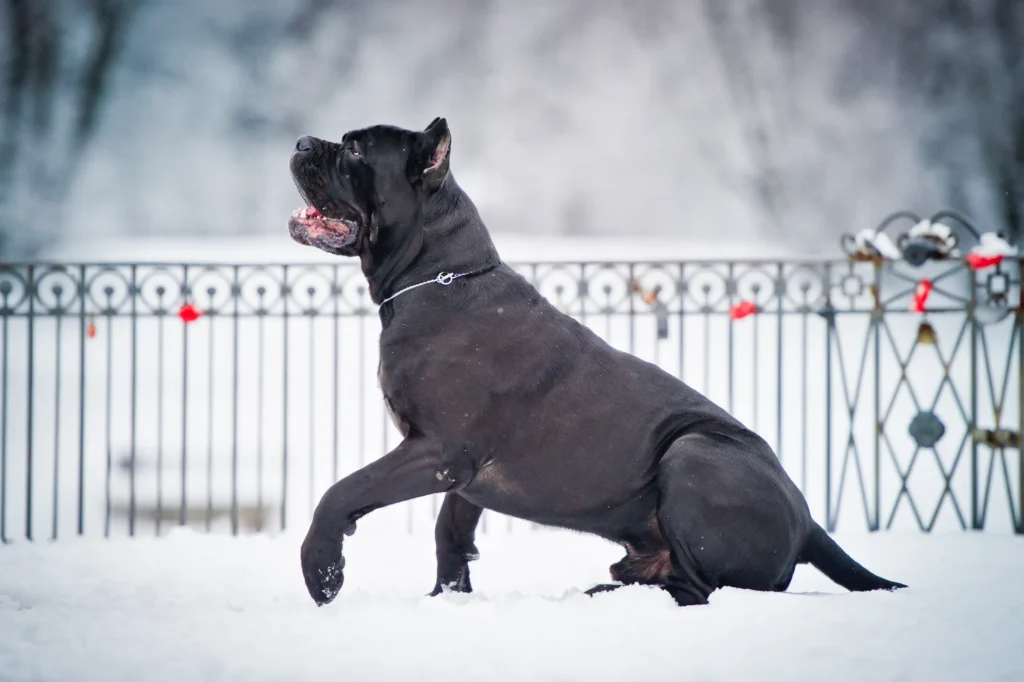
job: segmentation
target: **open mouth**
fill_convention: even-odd
[[[360,222],[354,218],[329,218],[316,208],[308,206],[294,211],[289,222],[289,230],[292,236],[297,242],[309,245],[339,249],[351,246],[357,241]]]

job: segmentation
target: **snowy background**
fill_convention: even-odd
[[[723,3],[713,0],[596,0],[473,2],[462,0],[300,0],[118,0],[11,2],[0,20],[0,134],[0,248],[20,256],[66,236],[279,233],[296,200],[285,162],[298,134],[336,137],[350,129],[383,121],[420,128],[440,114],[451,122],[458,175],[498,232],[656,234],[704,240],[707,236],[780,240],[806,252],[830,253],[840,232],[870,226],[900,207],[928,213],[946,206],[965,211],[983,225],[1019,235],[1024,193],[1023,43],[1024,9],[1017,0],[951,0],[925,7],[919,1],[775,0]]]

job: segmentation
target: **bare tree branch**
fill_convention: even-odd
[[[10,180],[10,176],[18,150],[18,130],[25,99],[25,87],[29,77],[29,60],[30,54],[29,41],[30,21],[29,4],[31,0],[7,0],[6,7],[9,17],[8,68],[3,116],[3,125],[0,131],[0,200]]]
[[[95,130],[99,107],[110,79],[113,64],[123,43],[132,13],[139,7],[139,0],[89,0],[98,35],[94,40],[80,88],[78,112],[74,141],[76,149],[80,151],[88,142]]]

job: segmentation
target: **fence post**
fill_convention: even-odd
[[[1017,377],[1018,383],[1018,433],[1024,433],[1024,292],[1020,292],[1024,285],[1024,261],[1018,260],[1017,264],[1018,274],[1018,304],[1015,316],[1015,330],[1017,335],[1018,365]],[[1015,516],[1015,533],[1024,535],[1024,443],[1018,443],[1018,493],[1017,508]],[[1013,505],[1011,500],[1011,513],[1013,516]]]
[[[831,502],[832,429],[832,363],[833,327],[835,320],[835,311],[831,300],[832,272],[830,265],[826,264],[824,269],[825,279],[825,303],[826,329],[826,385],[825,408],[826,415],[825,422],[825,523],[827,532],[834,532],[836,525],[832,517]]]
[[[880,513],[881,455],[880,457],[882,427],[880,421],[880,411],[881,389],[880,382],[881,346],[880,329],[884,313],[881,303],[881,267],[880,263],[875,263],[874,268],[873,308],[871,322],[874,333],[874,419],[873,427],[874,433],[874,517],[869,523],[869,531],[876,531],[880,530]]]
[[[32,541],[33,473],[33,432],[34,410],[34,322],[35,308],[34,304],[36,295],[35,286],[35,265],[29,265],[27,286],[28,298],[28,319],[27,398],[26,479],[26,516],[25,525],[26,539]]]
[[[970,360],[971,394],[970,398],[971,420],[969,427],[972,433],[978,426],[978,352],[977,345],[979,330],[977,319],[973,313],[977,304],[977,290],[975,284],[973,271],[968,268],[967,273],[970,296],[968,307],[970,318],[971,337],[970,342]],[[982,526],[980,514],[978,495],[979,491],[978,468],[978,443],[976,439],[971,437],[971,523],[972,529],[979,530]]]

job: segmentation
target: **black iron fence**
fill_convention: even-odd
[[[350,265],[38,264],[0,264],[0,536],[5,541],[81,535],[159,534],[179,525],[236,533],[302,527],[326,486],[398,444],[376,384],[378,318],[358,269]],[[1024,533],[1024,469],[1020,448],[1024,391],[1024,322],[1019,294],[1021,262],[1014,257],[985,265],[946,255],[916,264],[855,252],[845,260],[789,262],[533,263],[515,266],[555,305],[585,323],[614,345],[663,366],[726,407],[768,440],[827,528],[1001,529]],[[431,530],[438,500],[426,498],[375,513],[376,523],[411,532]],[[484,532],[510,532],[528,524],[487,513]]]

